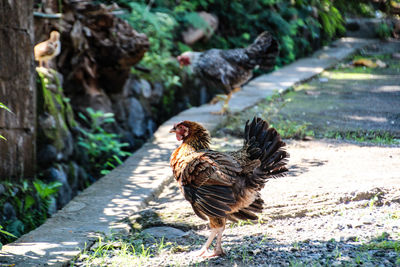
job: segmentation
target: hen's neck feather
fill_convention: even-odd
[[[201,129],[197,129],[199,130],[195,131],[182,142],[178,149],[180,153],[179,154],[183,156],[191,154],[191,153],[203,150],[209,150],[210,148],[210,136],[207,131]]]

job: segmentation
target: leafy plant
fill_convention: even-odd
[[[391,36],[392,30],[390,26],[387,23],[383,22],[379,24],[376,29],[376,34],[377,34],[379,38],[383,39],[387,39]]]
[[[133,28],[146,34],[149,39],[150,45],[150,49],[144,56],[140,64],[151,71],[149,74],[132,69],[133,73],[147,80],[154,82],[162,82],[167,89],[172,87],[181,85],[179,75],[180,71],[177,62],[173,57],[171,53],[174,46],[174,30],[177,25],[177,23],[174,17],[165,12],[154,11],[154,12],[150,11],[149,7],[143,4],[131,2],[129,5],[132,13],[121,16],[128,21]]]
[[[129,145],[126,143],[121,143],[117,134],[107,132],[103,127],[104,126],[115,122],[114,114],[110,113],[105,113],[101,111],[95,111],[91,108],[87,108],[87,110],[89,117],[87,117],[80,112],[78,116],[90,127],[87,130],[80,128],[82,136],[78,137],[78,144],[83,148],[89,159],[90,166],[87,166],[89,172],[98,175],[106,175],[110,170],[123,163],[122,159],[132,154],[122,150]]]
[[[0,231],[4,235],[0,235],[0,243],[7,243],[42,224],[48,218],[48,209],[52,199],[57,193],[59,188],[62,184],[58,182],[45,183],[39,179],[32,181],[24,180],[18,183],[5,181],[1,182],[2,186],[5,188],[5,192],[0,201],[0,210],[3,210],[4,205],[7,203],[11,204],[14,209],[17,217],[4,222],[0,217],[0,222],[4,229]]]
[[[16,239],[17,237],[11,233],[8,232],[4,230],[2,230],[3,228],[4,227],[0,225],[0,234],[2,234]],[[2,249],[2,245],[3,245],[1,241],[0,242],[0,250]]]

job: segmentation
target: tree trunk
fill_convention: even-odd
[[[7,141],[0,140],[0,180],[5,180],[26,177],[33,177],[35,170],[35,163],[36,153],[35,148],[36,101],[35,80],[33,60],[33,0],[0,0],[0,101],[11,109],[12,113],[0,108],[0,134],[7,138]]]

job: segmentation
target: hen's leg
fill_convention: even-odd
[[[219,115],[223,115],[227,113],[228,113],[229,107],[228,109],[228,105],[233,93],[240,91],[241,88],[239,87],[235,88],[227,95],[227,96],[224,102],[223,106],[221,110],[217,112],[212,112],[212,114]]]
[[[210,226],[214,232],[215,230],[216,232],[217,238],[216,242],[216,246],[212,252],[207,252],[202,255],[204,257],[209,257],[224,256],[225,254],[222,248],[221,241],[222,243],[222,235],[225,228],[226,219],[224,218],[210,218]],[[208,242],[209,241],[207,241],[206,246]]]
[[[212,228],[211,231],[210,235],[208,239],[201,249],[200,250],[193,253],[195,257],[196,256],[202,256],[208,253],[206,253],[208,248],[211,244],[218,232],[216,228]]]
[[[214,105],[215,104],[216,104],[220,101],[224,100],[225,101],[227,96],[222,94],[219,94],[215,96],[210,102],[210,104]]]
[[[210,221],[211,233],[208,239],[202,248],[198,251],[194,253],[195,256],[212,257],[225,255],[224,251],[223,251],[221,243],[222,239],[222,234],[225,228],[226,219],[224,218],[210,218]],[[216,236],[217,236],[216,247],[215,245],[214,251],[210,252],[209,253],[208,248],[211,244],[215,237]]]
[[[214,256],[224,256],[225,254],[225,253],[222,248],[222,238],[223,232],[225,228],[225,224],[223,227],[219,228],[218,229],[216,244],[216,246],[214,250]]]
[[[211,227],[215,227],[217,230],[217,236],[216,245],[214,249],[213,253],[204,256],[208,257],[223,256],[225,255],[225,253],[222,248],[222,237],[226,222],[226,218],[210,218],[210,225]]]

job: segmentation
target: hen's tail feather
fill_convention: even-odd
[[[247,179],[247,182],[250,187],[257,188],[262,188],[267,179],[282,176],[287,170],[286,165],[289,155],[284,148],[286,144],[282,141],[278,132],[273,128],[269,128],[268,123],[260,118],[254,117],[251,122],[247,121],[246,123],[244,135],[246,151],[251,160],[259,159],[261,163],[259,167],[255,169],[252,176]]]
[[[244,220],[251,219],[249,220],[254,220],[258,219],[258,217],[255,213],[261,213],[262,211],[264,202],[259,193],[257,193],[257,196],[253,203],[248,206],[248,207],[240,209],[239,211],[231,214],[228,214],[227,219],[228,219],[232,221],[237,222],[238,219]]]
[[[250,59],[250,63],[253,67],[258,66],[263,69],[270,69],[274,67],[276,58],[279,53],[279,46],[276,40],[272,37],[271,33],[265,31],[259,35],[253,43],[246,48],[246,52]]]

